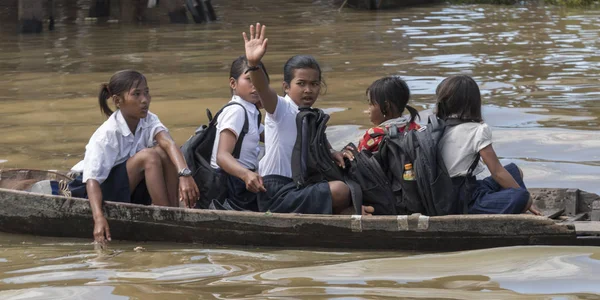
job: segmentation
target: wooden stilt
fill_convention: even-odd
[[[163,5],[163,2],[167,9],[169,17],[171,23],[187,23],[189,22],[183,0],[163,0],[159,2],[159,5]]]
[[[48,5],[47,9],[48,11],[49,23],[48,27],[49,31],[53,31],[55,26],[55,0],[48,0],[47,5]]]
[[[41,33],[43,25],[43,0],[19,0],[18,5],[18,9],[19,31],[22,33]]]
[[[89,13],[89,17],[94,18],[98,18],[109,17],[110,15],[110,4],[111,0],[92,0],[90,6]]]

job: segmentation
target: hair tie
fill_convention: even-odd
[[[106,83],[104,85],[107,90],[109,94],[109,98],[110,96],[111,98],[112,94],[110,90],[109,85],[110,84]]]

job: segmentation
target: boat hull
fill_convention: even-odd
[[[113,240],[178,242],[217,245],[256,246],[306,248],[393,249],[426,251],[448,251],[520,245],[572,245],[595,244],[597,239],[578,240],[574,225],[561,225],[548,218],[528,215],[465,215],[429,217],[416,214],[409,216],[374,216],[278,214],[187,209],[105,202],[104,208]],[[37,194],[0,188],[0,231],[13,233],[60,237],[92,238],[93,222],[89,201],[83,199]]]

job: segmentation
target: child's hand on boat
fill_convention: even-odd
[[[266,192],[266,190],[263,184],[263,180],[261,176],[255,172],[250,171],[249,170],[243,178],[244,181],[246,185],[246,189],[251,192],[255,193],[262,192]]]
[[[94,224],[94,238],[95,242],[102,244],[107,243],[105,242],[111,241],[111,236],[107,220],[104,216],[95,219]]]
[[[183,176],[179,178],[179,189],[180,201],[184,201],[185,207],[189,208],[193,208],[195,205],[197,200],[199,200],[199,191],[197,186],[192,177]]]
[[[250,25],[250,36],[248,37],[245,32],[242,32],[245,43],[245,51],[247,60],[250,67],[257,66],[260,61],[265,54],[267,49],[267,43],[268,39],[265,36],[265,32],[266,26],[257,23],[256,28],[252,25]]]

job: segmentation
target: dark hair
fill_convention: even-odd
[[[480,122],[483,120],[481,110],[482,103],[480,90],[477,84],[470,76],[464,75],[453,75],[443,80],[436,89],[437,102],[436,106],[437,108],[436,115],[441,119],[445,120],[449,118],[456,118],[468,121]]]
[[[248,63],[247,59],[245,55],[241,55],[232,62],[230,71],[229,78],[234,78],[236,81],[248,68]],[[259,67],[262,68],[267,80],[267,82],[271,82],[266,68],[262,62],[259,62]],[[233,93],[233,89],[231,92]]]
[[[102,113],[109,117],[113,112],[108,105],[108,99],[114,95],[116,95],[124,97],[124,93],[127,92],[135,85],[136,87],[143,82],[147,82],[145,76],[139,72],[134,70],[123,70],[117,72],[113,74],[108,83],[103,83],[101,86],[98,98],[100,107]]]
[[[286,62],[284,66],[284,80],[289,86],[294,76],[294,71],[297,69],[313,69],[318,71],[320,84],[326,87],[326,85],[322,77],[322,72],[319,64],[313,56],[309,55],[295,55]]]
[[[410,96],[410,91],[408,86],[404,80],[396,76],[387,76],[379,79],[375,81],[367,88],[366,93],[368,100],[371,104],[378,104],[382,113],[385,114],[393,113],[387,111],[388,103],[390,108],[401,114],[405,109],[409,111],[411,117],[409,122],[414,122],[416,118],[420,118],[418,111],[414,108],[408,105],[408,103]]]

